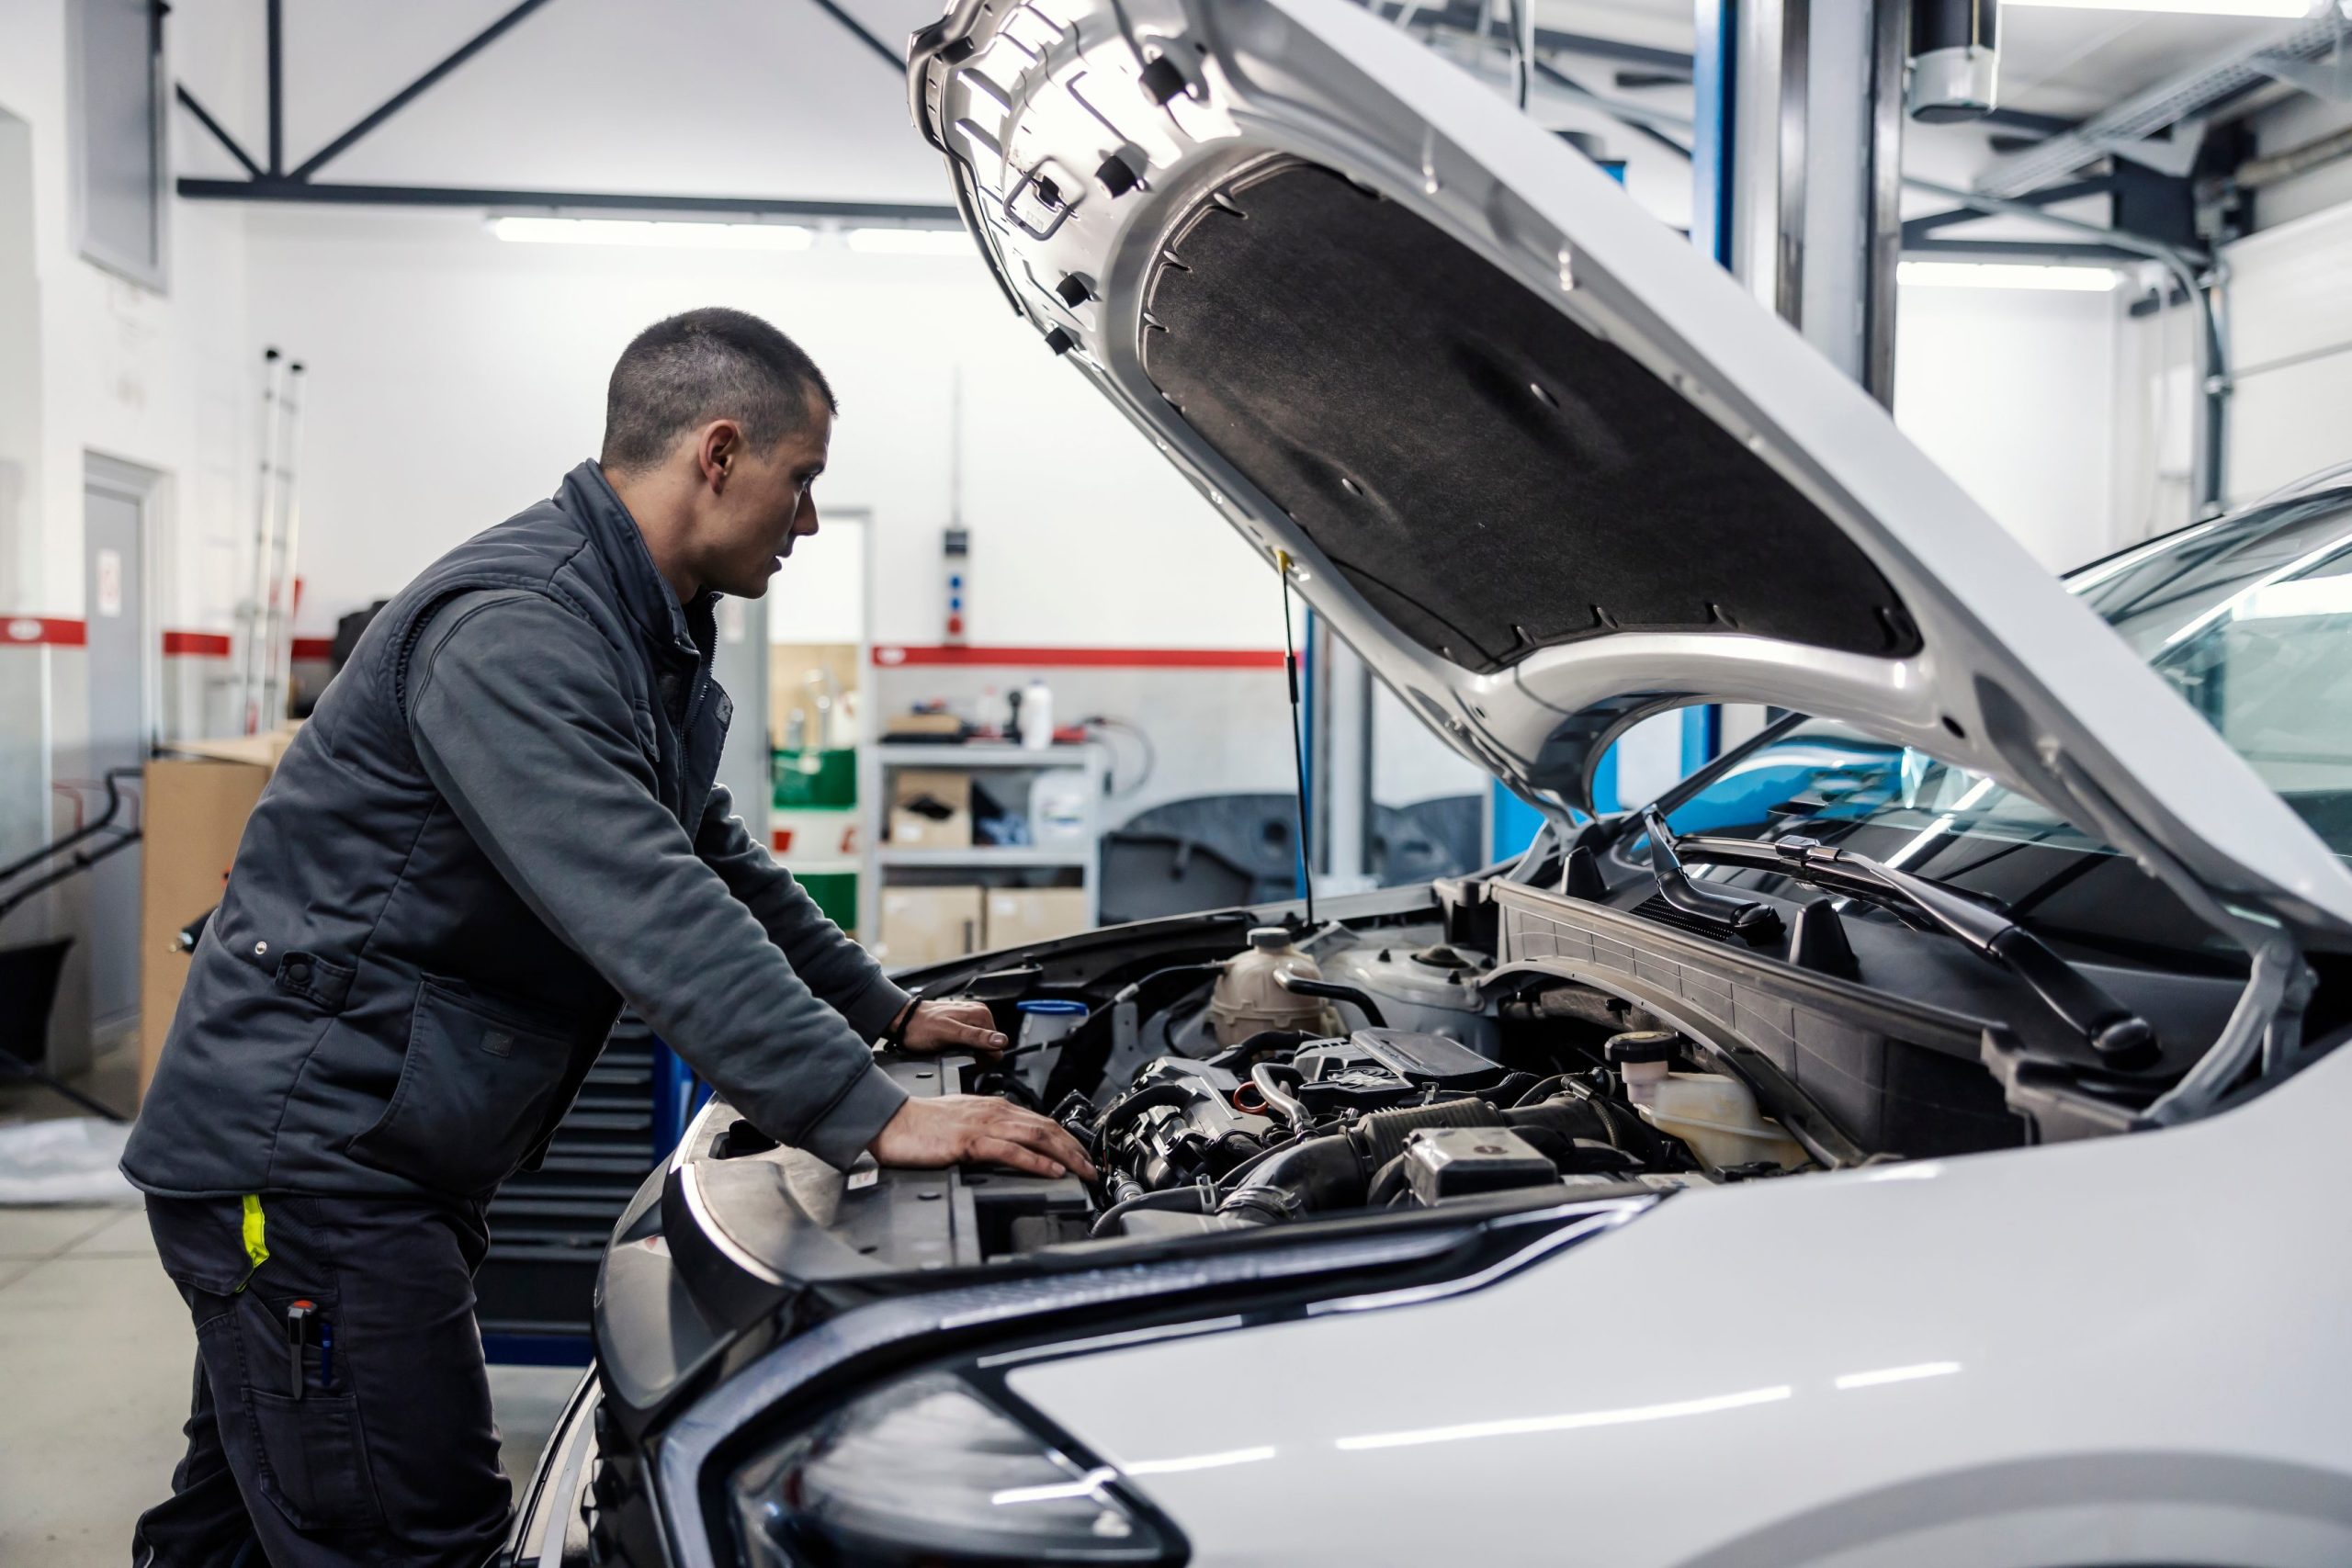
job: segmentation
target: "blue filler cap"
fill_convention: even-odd
[[[1017,1010],[1023,1013],[1051,1016],[1082,1015],[1090,1011],[1089,1004],[1081,1001],[1067,999],[1032,999],[1017,1002]]]

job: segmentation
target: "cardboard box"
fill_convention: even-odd
[[[884,887],[878,894],[878,940],[874,949],[876,957],[892,969],[952,960],[980,949],[983,917],[981,888],[974,886]]]
[[[267,734],[217,739],[171,742],[165,749],[175,755],[255,765],[273,772],[300,728],[299,723]]]
[[[1089,928],[1086,892],[1080,888],[998,888],[986,891],[984,948],[995,949],[1016,946],[1079,933]]]
[[[285,737],[264,737],[246,741],[206,743],[204,759],[153,759],[144,768],[141,959],[141,1026],[139,1089],[143,1098],[185,983],[190,961],[173,948],[181,929],[218,905],[244,827],[284,750]]]
[[[888,839],[893,848],[914,850],[967,849],[972,846],[971,777],[968,772],[911,768],[896,769],[890,776]]]

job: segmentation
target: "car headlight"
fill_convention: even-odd
[[[843,1406],[797,1437],[745,1464],[732,1479],[734,1509],[746,1560],[754,1568],[845,1568],[869,1565],[1175,1564],[1185,1556],[1177,1534],[1118,1495],[1111,1468],[1084,1468],[952,1375],[924,1374],[900,1382]]]

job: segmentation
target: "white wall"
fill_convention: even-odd
[[[228,560],[243,493],[243,374],[256,348],[243,333],[243,218],[232,210],[173,211],[166,225],[167,286],[160,291],[119,278],[78,256],[74,230],[72,118],[65,2],[0,4],[0,619],[74,623],[84,619],[84,457],[96,452],[161,474],[147,520],[153,562],[149,635],[187,623],[213,562]],[[0,638],[0,858],[28,852],[71,824],[74,802],[51,784],[88,775],[88,674],[80,647]],[[55,887],[10,917],[5,941],[74,936],[51,1027],[50,1065],[62,1072],[76,1069],[90,1057],[89,954],[95,942],[132,942],[135,931],[93,930],[87,878]],[[210,42],[175,25],[166,37],[175,60],[203,60]],[[214,75],[232,86],[237,72],[225,64]]]
[[[451,546],[548,493],[567,468],[596,452],[609,367],[634,332],[663,315],[700,304],[728,304],[763,315],[800,341],[832,379],[842,410],[819,500],[873,511],[877,641],[938,642],[939,531],[948,513],[950,373],[964,372],[966,520],[973,531],[976,588],[967,635],[976,644],[1263,647],[1278,626],[1265,569],[1132,429],[1012,317],[978,259],[858,255],[830,248],[795,254],[513,244],[494,240],[479,216],[287,209],[251,215],[251,309],[258,329],[311,366],[302,473],[306,630],[325,630],[338,613],[388,593]]]
[[[114,276],[76,255],[72,224],[65,4],[0,5],[0,109],[28,124],[32,152],[32,203],[38,342],[27,342],[20,321],[0,348],[16,366],[38,363],[40,431],[21,512],[0,519],[11,535],[0,546],[14,570],[0,574],[1,612],[77,618],[83,614],[82,455],[93,449],[166,474],[163,547],[167,584],[199,575],[213,539],[232,536],[246,491],[242,444],[246,366],[258,351],[243,326],[243,219],[235,210],[175,205],[168,225],[168,285],[161,294]],[[175,61],[202,62],[223,82],[236,73],[205,58],[218,40],[175,25],[166,35]],[[167,594],[162,621],[174,626],[192,606]]]
[[[2114,422],[2112,377],[2119,299],[2114,294],[1905,286],[1899,291],[1894,413],[1899,426],[2049,568],[2062,570],[2107,552],[2115,544],[2110,455]]]

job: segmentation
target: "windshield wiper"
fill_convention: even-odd
[[[1677,847],[1679,843],[1654,807],[1640,814],[1648,840],[1648,855],[1658,895],[1675,910],[1721,934],[1756,944],[1773,939],[1780,934],[1783,926],[1778,911],[1769,904],[1703,886],[1688,876]]]
[[[2013,973],[2106,1065],[2131,1071],[2155,1064],[2159,1044],[2150,1025],[2008,915],[1928,880],[1814,839],[1791,834],[1768,843],[1707,837],[1673,838],[1661,820],[1647,820],[1655,858],[1662,842],[1678,871],[1686,861],[1771,871],[1835,893],[1912,915]]]

